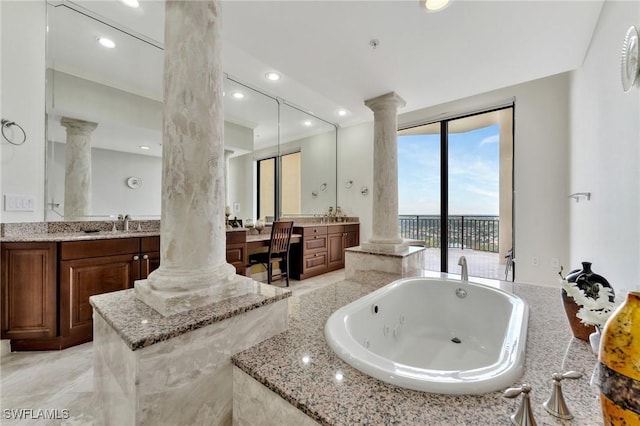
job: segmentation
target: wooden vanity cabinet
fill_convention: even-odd
[[[328,226],[328,270],[331,271],[344,268],[345,264],[345,252],[347,248],[357,246],[359,245],[359,225],[355,224],[346,224],[344,225],[340,225]]]
[[[11,339],[12,350],[50,350],[61,349],[92,340],[92,308],[89,302],[89,296],[131,288],[136,280],[144,279],[160,264],[160,241],[158,236],[105,239],[80,241],[2,243],[2,285],[2,323],[1,338]]]
[[[331,271],[344,268],[344,255],[345,249],[359,244],[359,224],[330,224],[321,226],[294,227],[293,233],[302,235],[301,244],[293,245],[291,249],[291,276],[295,279],[301,280]]]
[[[234,266],[238,275],[247,275],[247,267],[248,261],[246,235],[247,236],[246,231],[226,231],[226,261]]]
[[[56,243],[50,242],[41,243],[2,243],[1,248],[1,284],[0,288],[2,300],[1,339],[19,339],[52,338],[57,335],[57,310]]]
[[[59,287],[60,291],[60,336],[72,344],[90,341],[92,337],[93,326],[92,321],[92,307],[89,302],[89,297],[94,295],[131,288],[135,280],[140,279],[141,271],[140,238],[125,238],[119,239],[63,242],[60,245],[59,263],[60,277]]]

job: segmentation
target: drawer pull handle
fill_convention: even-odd
[[[149,258],[149,256],[145,254],[144,256],[143,254],[143,259],[146,260],[150,259]]]
[[[138,255],[134,255],[136,256],[133,256],[133,260],[135,261],[139,260],[139,256]]]

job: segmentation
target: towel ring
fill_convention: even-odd
[[[4,119],[0,120],[1,129],[1,133],[5,140],[7,140],[10,144],[18,146],[18,145],[22,145],[26,140],[26,133],[22,127],[16,123],[12,121]],[[8,128],[12,126],[16,126],[20,129],[23,134],[23,139],[21,142],[17,143],[8,138],[6,134],[5,133],[5,128]]]

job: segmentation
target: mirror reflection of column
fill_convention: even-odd
[[[66,157],[64,203],[64,214],[65,220],[79,219],[91,215],[91,189],[92,185],[91,176],[92,171],[91,164],[91,134],[97,127],[97,123],[65,117],[59,122],[66,128]]]

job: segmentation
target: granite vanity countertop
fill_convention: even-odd
[[[369,273],[355,281],[342,281],[290,300],[291,320],[289,330],[236,355],[232,359],[235,365],[313,419],[323,425],[390,424],[407,425],[508,425],[522,398],[505,399],[500,391],[479,395],[446,395],[414,391],[390,385],[368,376],[351,367],[336,356],[325,342],[323,331],[324,325],[330,314],[340,307],[398,278],[390,274]],[[512,291],[524,299],[530,307],[525,374],[514,386],[527,382],[533,389],[530,395],[534,416],[538,425],[603,425],[597,385],[591,383],[597,359],[588,343],[573,337],[564,313],[558,288],[501,282],[500,287]],[[549,415],[542,406],[552,392],[552,373],[576,370],[583,373],[582,379],[563,381],[563,393],[568,406],[574,416],[574,420],[561,420]],[[336,372],[341,372],[344,379],[337,381]],[[302,361],[303,357],[308,357],[308,363]]]
[[[300,227],[304,228],[308,227],[327,226],[349,225],[359,224],[359,222],[355,221],[351,221],[347,222],[327,222],[323,223],[319,222],[311,223],[295,223],[294,221],[294,227]]]
[[[291,296],[291,291],[253,281],[251,293],[240,296],[230,298],[214,304],[190,311],[165,317],[143,302],[139,301],[134,294],[134,289],[125,290],[91,296],[90,302],[94,309],[113,327],[130,349],[134,351],[177,336],[272,303],[282,300]]]
[[[0,242],[59,242],[76,241],[97,240],[123,238],[145,237],[160,236],[160,231],[100,231],[98,232],[70,232],[48,233],[38,233],[25,235],[9,236],[0,237]]]

